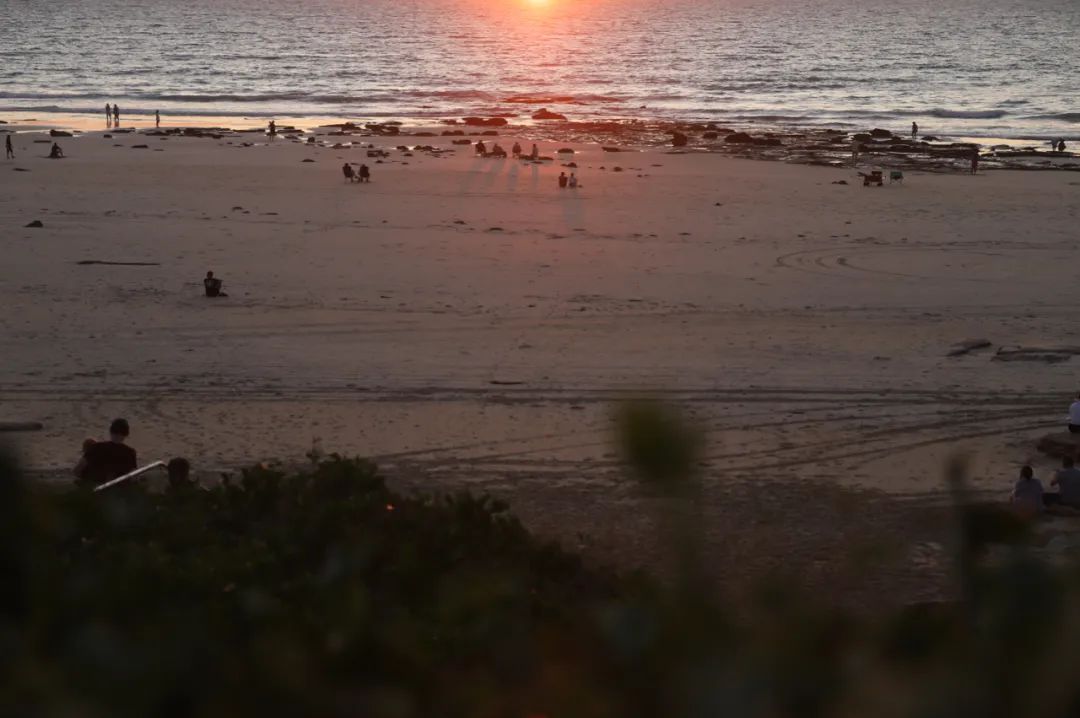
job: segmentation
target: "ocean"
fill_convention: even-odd
[[[105,102],[119,102],[124,116],[154,113],[231,117],[336,117],[353,120],[414,119],[503,114],[525,116],[542,106],[576,119],[636,118],[718,122],[735,126],[882,127],[902,130],[917,120],[925,133],[966,137],[1080,138],[1080,3],[1076,0],[260,0],[0,0],[0,112],[28,114],[40,119],[51,113],[101,115]]]

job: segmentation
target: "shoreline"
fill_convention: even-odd
[[[713,122],[680,122],[661,120],[550,121],[502,116],[480,117],[478,125],[466,125],[467,118],[450,118],[439,121],[408,119],[359,120],[330,117],[281,117],[274,118],[282,134],[304,135],[332,145],[353,142],[344,138],[369,138],[391,136],[426,138],[461,136],[480,137],[503,134],[537,142],[595,144],[628,150],[667,148],[672,152],[720,154],[748,159],[837,167],[874,167],[886,170],[916,170],[947,173],[967,170],[972,149],[979,148],[981,169],[1048,170],[1080,171],[1080,155],[1070,149],[1065,152],[1047,151],[1047,142],[996,137],[956,137],[925,135],[917,138],[876,127],[853,129],[726,125]],[[102,128],[101,117],[59,115],[31,118],[0,114],[0,134],[59,131],[90,135],[125,132],[153,135],[157,132],[176,134],[187,129],[245,136],[267,126],[269,118],[202,115],[162,116],[162,126],[157,129],[153,115],[122,116],[121,128]],[[859,146],[859,158],[852,162],[852,146]]]

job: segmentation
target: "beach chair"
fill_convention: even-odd
[[[891,170],[890,173],[890,183],[903,183],[904,179],[904,175],[902,171],[896,170]]]

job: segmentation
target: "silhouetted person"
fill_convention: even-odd
[[[168,462],[167,466],[168,482],[170,491],[179,491],[188,490],[197,486],[190,476],[190,461],[180,457],[175,457]]]
[[[1020,476],[1015,485],[1012,498],[1014,506],[1026,514],[1033,515],[1042,512],[1044,500],[1044,491],[1041,482],[1036,478],[1030,465],[1021,468]]]
[[[512,147],[512,154],[515,159],[521,156],[522,149],[519,143],[516,141]]]
[[[119,418],[111,423],[109,431],[110,440],[100,442],[84,442],[83,456],[73,471],[81,483],[96,486],[135,470],[137,466],[137,458],[135,450],[125,444],[130,432],[129,424],[125,419]]]
[[[11,139],[11,135],[9,133],[5,138],[5,143],[6,159],[15,159],[15,156]]]
[[[1075,460],[1070,456],[1065,456],[1062,461],[1062,469],[1056,472],[1050,483],[1051,487],[1057,487],[1058,493],[1044,493],[1044,505],[1063,505],[1075,508],[1080,508],[1080,471],[1075,466]]]
[[[912,122],[911,135],[912,139],[916,138],[918,134],[919,128],[916,122]]]
[[[364,183],[370,183],[370,170],[366,164],[361,164],[359,171],[359,182]]]
[[[539,151],[537,145],[533,143],[530,156],[531,159],[535,160],[539,158]]]
[[[223,281],[214,277],[213,271],[208,271],[204,280],[204,289],[206,297],[228,297],[222,290]]]
[[[49,158],[53,159],[65,157],[63,151],[58,144],[54,142],[50,151]]]
[[[506,157],[506,152],[497,142],[492,146],[491,154],[496,157]]]
[[[1066,151],[1066,144],[1064,140],[1060,139],[1057,146],[1057,151],[1062,153]]]
[[[486,146],[482,140],[477,142],[475,146],[475,150],[476,154],[481,156],[486,155],[487,151]]]
[[[120,121],[120,110],[118,104],[113,104],[113,111],[114,123],[118,128]]]
[[[1070,405],[1068,413],[1068,432],[1076,434],[1080,434],[1080,394],[1078,394],[1075,400]]]
[[[568,179],[565,172],[560,172],[558,179],[558,184],[559,188],[566,188],[568,184]]]
[[[977,174],[978,170],[980,157],[979,156],[979,152],[977,148],[972,149],[971,158],[971,174],[973,175]]]
[[[578,186],[578,179],[576,178],[576,174],[572,173],[569,178],[568,183],[569,188],[576,189]]]
[[[351,165],[347,162],[343,164],[342,169],[343,174],[347,181],[352,182],[354,181],[355,175],[354,171]]]
[[[111,126],[112,114],[112,107],[108,102],[105,107],[105,111],[107,123],[107,126]]]
[[[274,120],[270,120],[268,127],[268,133],[271,139],[276,138],[277,131],[276,127],[276,123]]]
[[[160,127],[160,115],[159,111],[155,110],[155,125],[156,127]]]

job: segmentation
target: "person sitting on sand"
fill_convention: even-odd
[[[125,444],[130,432],[129,424],[125,419],[119,418],[111,423],[109,431],[110,437],[108,441],[96,442],[89,440],[83,443],[84,448],[82,457],[76,466],[74,472],[80,484],[96,486],[135,470],[137,466],[137,458],[135,450]]]
[[[1033,516],[1041,513],[1044,503],[1044,493],[1042,483],[1034,476],[1033,469],[1029,466],[1022,466],[1020,476],[1015,485],[1012,497],[1012,504],[1017,510],[1026,515]]]
[[[535,160],[539,159],[539,151],[537,145],[533,143],[531,151],[530,159]]]
[[[558,184],[559,188],[566,188],[568,184],[568,179],[565,172],[560,172],[558,179]]]
[[[1080,469],[1076,469],[1074,459],[1070,456],[1065,456],[1062,461],[1062,469],[1058,470],[1050,483],[1052,487],[1058,487],[1058,493],[1044,493],[1044,505],[1062,505],[1080,509]]]
[[[360,183],[370,183],[370,170],[366,164],[360,164],[358,179]]]
[[[54,142],[50,151],[49,158],[51,159],[64,158],[65,156],[62,150],[58,144]]]
[[[206,297],[226,297],[229,296],[222,291],[223,280],[215,278],[213,271],[208,271],[204,280],[204,289]]]
[[[506,157],[506,151],[497,143],[495,143],[492,148],[491,152],[491,156],[496,157]]]
[[[475,153],[480,156],[486,156],[487,150],[485,143],[481,140],[476,143],[475,148]]]
[[[516,141],[512,147],[512,155],[515,159],[520,157],[522,149],[519,143]]]
[[[578,188],[578,181],[575,174],[572,172],[569,178],[568,183],[569,188],[574,189]]]
[[[1068,412],[1068,431],[1073,434],[1080,434],[1080,394],[1078,394],[1075,400],[1070,405]]]
[[[14,152],[10,133],[5,138],[5,147],[6,159],[15,159],[15,154]]]
[[[342,165],[342,171],[344,176],[347,181],[352,182],[354,181],[355,175],[354,171],[351,165],[347,162]]]

